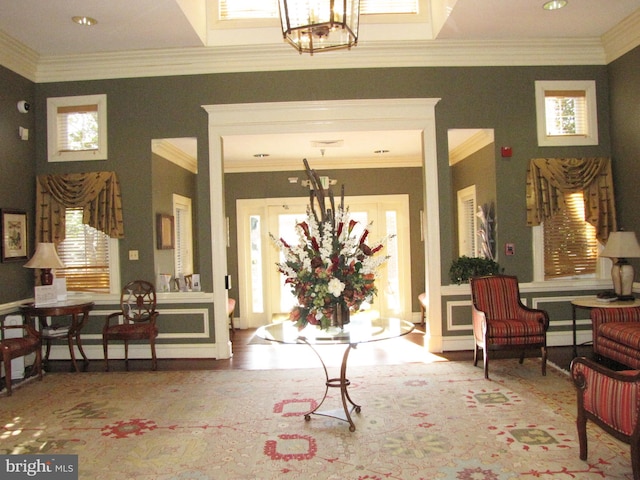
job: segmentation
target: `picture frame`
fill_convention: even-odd
[[[157,214],[156,221],[157,249],[174,249],[174,216],[166,214]]]
[[[0,209],[1,233],[2,238],[1,247],[1,261],[4,262],[27,260],[28,256],[28,244],[27,215],[25,211],[8,209]]]

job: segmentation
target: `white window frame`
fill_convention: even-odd
[[[535,92],[537,123],[538,146],[573,146],[598,145],[597,103],[596,94],[596,86],[595,81],[591,80],[577,81],[570,80],[568,81],[535,81]],[[584,135],[548,135],[546,129],[546,116],[545,93],[552,90],[575,91],[584,91],[586,102],[586,118],[585,120],[587,133]]]
[[[476,257],[478,252],[476,235],[478,230],[477,225],[477,218],[476,211],[477,207],[476,190],[475,184],[457,191],[458,223],[458,244],[459,256]],[[472,202],[473,206],[471,210],[470,215],[466,206],[467,202]],[[466,227],[472,223],[471,231]]]
[[[107,98],[106,94],[98,94],[96,95],[73,96],[67,97],[52,97],[47,99],[47,140],[48,162],[105,160],[107,157]],[[97,150],[62,151],[58,142],[58,109],[61,107],[72,107],[82,105],[94,105],[97,107],[98,121],[98,146]]]

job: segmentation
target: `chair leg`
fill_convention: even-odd
[[[479,349],[477,343],[474,342],[474,361],[473,363],[474,367],[477,366],[478,358],[478,351]]]
[[[150,341],[151,352],[152,358],[152,370],[157,370],[157,361],[155,345],[155,338],[151,338]]]
[[[579,458],[586,462],[588,454],[587,433],[586,425],[587,421],[583,411],[579,408],[578,410],[576,423],[577,427],[579,443]]]
[[[11,361],[9,355],[8,350],[3,352],[3,358],[2,360],[4,364],[5,370],[5,380],[7,391],[7,396],[11,396],[12,394]]]
[[[128,350],[128,341],[126,340],[124,340],[124,349],[125,363],[125,367],[126,371],[129,371],[129,367]]]
[[[489,378],[489,363],[488,365],[489,358],[488,351],[486,347],[483,350],[483,360],[484,374],[484,378],[488,380]]]
[[[230,328],[232,335],[232,337],[235,333],[234,320],[233,315],[233,311],[229,316]]]
[[[545,347],[541,347],[542,353],[542,362],[541,360],[542,366],[541,365],[542,370],[542,375],[546,377],[547,352],[548,354],[546,345]]]
[[[37,371],[39,381],[42,381],[43,377],[42,358],[42,353],[41,348],[37,348],[35,352],[36,357],[34,365]]]
[[[108,344],[106,340],[106,339],[103,338],[103,348],[105,364],[105,371],[109,372],[109,368],[108,349]]]
[[[631,458],[633,478],[635,480],[640,480],[640,445],[632,441],[631,446]]]
[[[523,349],[519,358],[519,363],[522,364],[523,364],[526,351],[527,350]]]

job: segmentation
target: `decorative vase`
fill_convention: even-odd
[[[336,303],[333,312],[331,324],[332,327],[336,327],[342,329],[344,325],[348,324],[350,321],[350,313],[349,308],[345,303],[339,302],[341,303]]]

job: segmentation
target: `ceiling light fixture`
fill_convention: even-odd
[[[95,19],[91,17],[83,16],[72,16],[72,21],[77,24],[84,26],[92,26],[98,23],[99,22]]]
[[[256,158],[265,158],[270,156],[270,154],[266,153],[259,153],[252,155]]]
[[[360,0],[279,0],[279,7],[283,37],[288,42],[300,53],[311,53],[350,47],[357,45],[358,35],[360,4]]]
[[[566,1],[568,0],[550,0],[552,1],[548,1],[543,5],[543,9],[551,11],[560,9],[566,6],[568,2]]]

